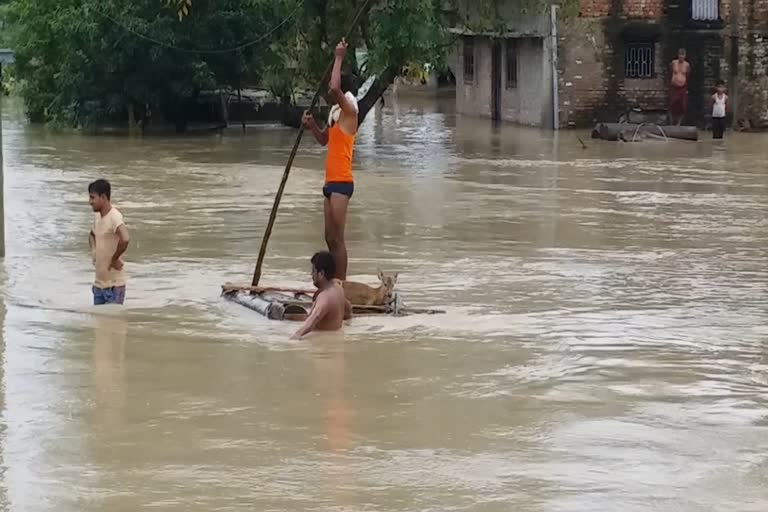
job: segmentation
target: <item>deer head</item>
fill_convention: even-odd
[[[385,303],[389,303],[393,296],[395,286],[397,282],[398,277],[398,273],[391,275],[386,275],[380,270],[378,270],[377,275],[382,284],[380,288],[383,292]]]

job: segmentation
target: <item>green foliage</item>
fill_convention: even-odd
[[[297,5],[294,0],[195,0],[193,12],[185,0],[186,17],[179,23],[175,4],[159,4],[156,0],[12,0],[5,14],[17,60],[16,71],[21,81],[21,92],[32,120],[80,126],[111,120],[126,120],[130,109],[140,118],[150,111],[183,128],[186,108],[204,90],[222,87],[238,87],[258,80],[266,68],[280,61],[280,55],[271,44],[279,34],[257,44],[243,45],[245,41],[252,41],[284,19]],[[217,52],[238,47],[237,51]]]
[[[369,44],[369,59],[370,71],[376,73],[393,64],[401,68],[407,64],[422,65],[439,60],[444,52],[444,44],[449,37],[439,17],[440,0],[382,0],[371,10],[365,44]]]
[[[445,0],[373,0],[368,11],[348,38],[349,46],[345,63],[345,71],[354,75],[359,86],[370,76],[384,76],[390,81],[396,75],[406,73],[408,69],[422,69],[427,63],[437,67],[443,63],[450,36],[446,30],[450,27],[439,11]],[[298,78],[311,87],[316,87],[333,56],[333,48],[346,33],[350,22],[364,0],[306,0],[303,20],[301,24],[294,56],[298,62]],[[372,90],[371,94],[380,95],[389,83]],[[376,101],[370,101],[366,103],[372,105]]]
[[[314,89],[333,56],[333,48],[347,29],[362,0],[0,0],[0,17],[7,29],[1,32],[17,53],[15,75],[31,119],[77,126],[128,119],[130,111],[140,120],[149,112],[183,126],[186,112],[204,90],[262,85],[284,101],[289,101],[299,87]],[[549,0],[373,0],[368,11],[350,35],[345,70],[355,75],[359,85],[372,75],[379,76],[365,104],[371,106],[397,75],[411,75],[412,79],[423,80],[427,68],[446,70],[446,55],[457,38],[447,28],[464,25],[473,29],[503,26],[500,10],[507,12],[510,6],[528,14],[548,6]],[[462,18],[468,4],[478,16]],[[578,0],[562,0],[569,5]]]
[[[538,16],[549,16],[551,5],[558,4],[560,17],[570,17],[577,16],[579,12],[579,0],[453,0],[462,4],[464,17],[462,21],[467,28],[475,32],[503,33],[514,20],[521,17]]]

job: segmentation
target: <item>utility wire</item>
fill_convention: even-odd
[[[236,52],[257,44],[268,38],[292,19],[299,11],[303,6],[304,1],[300,1],[296,7],[288,16],[266,33],[256,39],[231,48],[213,49],[198,49],[182,48],[153,38],[137,31],[127,26],[111,16],[98,10],[96,12],[113,23],[117,26],[139,38],[154,44],[165,48],[183,53],[194,54],[223,54]]]

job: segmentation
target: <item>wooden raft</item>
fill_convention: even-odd
[[[222,296],[226,299],[259,313],[269,319],[276,320],[287,320],[292,315],[309,314],[312,304],[312,300],[316,290],[239,285],[228,283],[222,286]],[[384,305],[352,305],[353,311],[353,316],[405,316],[417,314],[440,314],[446,312],[440,310],[405,307],[399,294],[395,293],[391,303]]]

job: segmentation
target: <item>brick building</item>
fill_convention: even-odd
[[[668,104],[669,64],[680,47],[686,48],[692,71],[689,84],[689,113],[685,123],[705,126],[708,119],[708,99],[718,78],[728,83],[734,122],[745,127],[760,129],[768,128],[768,0],[578,0],[578,9],[573,9],[576,0],[562,6],[556,18],[547,13],[521,18],[508,12],[493,13],[499,21],[493,31],[473,32],[464,28],[454,30],[462,35],[462,44],[454,61],[457,80],[457,110],[462,113],[479,115],[537,126],[584,127],[599,121],[615,121],[620,114],[633,107],[649,110],[666,110]],[[462,27],[472,26],[473,15],[470,1],[461,8]],[[509,0],[510,10],[517,1]]]

